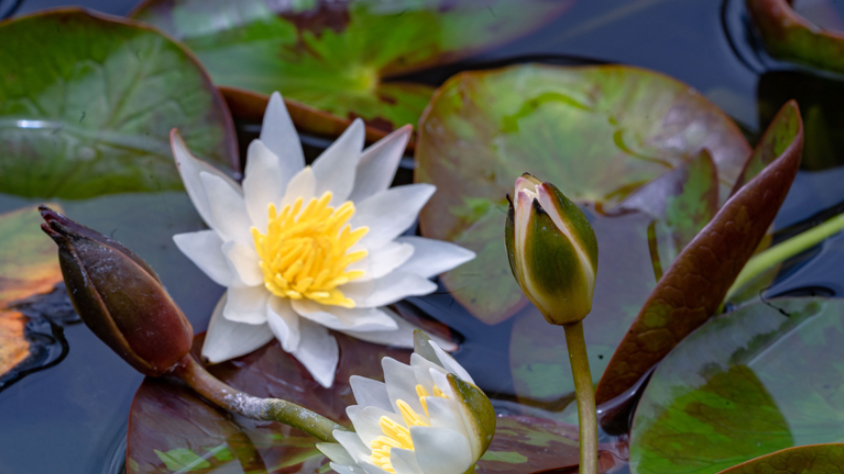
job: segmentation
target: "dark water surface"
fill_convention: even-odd
[[[763,53],[749,30],[742,0],[582,0],[554,23],[513,43],[454,66],[445,67],[416,77],[420,81],[437,83],[462,68],[535,60],[556,63],[620,62],[657,70],[692,85],[734,118],[753,141],[783,103],[797,97],[806,119],[808,110],[814,119],[806,120],[806,154],[803,168],[776,222],[777,229],[799,224],[810,216],[844,203],[844,138],[838,132],[844,127],[844,83],[839,77],[824,76],[773,60]],[[66,473],[83,474],[114,472],[120,464],[130,403],[142,378],[80,324],[70,324],[64,330],[70,351],[59,365],[31,375],[0,392],[0,474]],[[137,252],[157,270],[168,289],[199,333],[206,328],[209,315],[223,289],[217,286],[182,255],[171,241],[172,234],[201,229],[202,224],[185,193],[111,195],[85,201],[59,201],[70,216],[119,240]],[[509,367],[510,334],[514,319],[494,327],[480,323],[444,292],[410,301],[434,318],[442,318],[467,340],[456,356],[488,392],[506,400],[514,396]],[[783,273],[769,294],[773,295],[809,286],[825,288],[836,295],[844,291],[844,238],[839,234]],[[131,0],[87,0],[80,4],[111,14],[124,15],[137,3]],[[15,14],[24,14],[60,5],[56,0],[23,0]],[[0,212],[42,202],[0,194]],[[407,161],[398,181],[410,181],[412,161]],[[9,12],[15,1],[0,0],[0,16]],[[241,126],[241,139],[256,135],[254,126]],[[812,0],[805,0],[797,5],[810,13]],[[838,13],[843,2],[831,2]],[[325,142],[311,141],[317,148]]]

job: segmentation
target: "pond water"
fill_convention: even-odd
[[[844,81],[776,61],[764,54],[750,32],[742,0],[606,0],[578,2],[555,22],[521,39],[463,62],[410,77],[421,82],[438,84],[458,70],[530,61],[559,64],[624,63],[657,70],[690,84],[731,116],[753,142],[781,105],[791,98],[797,98],[804,113],[809,109],[820,119],[806,122],[806,153],[801,171],[775,223],[777,230],[798,227],[825,211],[844,209],[844,135],[836,133],[844,124]],[[67,349],[64,359],[55,366],[27,376],[0,390],[0,474],[58,473],[81,474],[120,472],[124,455],[127,418],[133,395],[143,378],[96,339],[85,326],[72,321],[53,323],[62,326]],[[177,233],[200,229],[202,224],[184,192],[111,195],[82,201],[53,200],[75,219],[116,238],[147,260],[159,273],[166,286],[199,333],[206,328],[208,316],[223,292],[177,250],[170,237]],[[470,316],[441,286],[441,292],[409,301],[434,319],[444,319],[465,341],[456,356],[489,394],[502,400],[515,400],[514,383],[510,374],[509,350],[515,318],[491,327]],[[844,293],[844,237],[838,236],[785,266],[767,296],[805,290],[831,294]],[[80,4],[108,13],[124,16],[136,4],[130,0],[86,0]],[[43,202],[0,193],[0,213]],[[54,0],[22,0],[16,11],[17,16],[62,4]],[[257,135],[256,124],[238,124],[242,144]],[[559,403],[544,406],[558,410],[549,417],[571,420],[571,408]],[[411,182],[413,161],[405,160],[396,182]],[[817,1],[803,0],[797,6],[808,15],[818,14]],[[312,157],[326,142],[305,137]],[[0,0],[0,15],[10,12],[17,2]],[[840,14],[844,1],[823,3]],[[837,25],[835,16],[824,10],[830,25]],[[611,353],[594,355],[609,359]]]

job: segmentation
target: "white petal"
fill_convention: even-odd
[[[363,406],[374,406],[386,410],[392,410],[392,406],[386,390],[386,385],[382,382],[352,374],[350,378],[350,384],[357,404]]]
[[[442,369],[430,369],[429,373],[437,386],[442,390],[447,397],[453,398],[453,392],[450,384],[447,377],[447,373],[443,372]]]
[[[414,246],[408,243],[392,242],[388,242],[387,244],[371,252],[368,256],[363,259],[348,266],[346,271],[361,270],[365,272],[362,278],[355,280],[357,282],[367,281],[383,277],[410,260],[414,253]]]
[[[357,465],[345,465],[333,462],[330,462],[329,464],[332,470],[336,471],[339,474],[369,474],[364,469]]]
[[[286,182],[291,176],[283,176],[279,162],[279,158],[260,140],[253,140],[248,149],[246,167],[243,182],[243,192],[247,210],[251,221],[262,233],[266,232],[268,217],[268,207],[270,203],[278,205],[284,195]]]
[[[455,400],[431,396],[426,398],[429,415],[430,425],[435,428],[448,428],[456,431],[466,438],[470,445],[472,457],[476,459],[480,457],[480,440],[476,440],[474,435],[470,433],[457,402]]]
[[[354,459],[344,447],[339,443],[323,442],[315,443],[315,447],[319,450],[333,462],[343,465],[351,465],[357,463]]]
[[[363,153],[356,171],[354,186],[351,194],[348,199],[355,202],[361,201],[371,196],[386,190],[393,180],[401,158],[404,153],[406,146],[413,129],[412,125],[405,125],[366,149]]]
[[[299,319],[300,340],[298,346],[292,353],[308,370],[317,382],[327,388],[332,386],[339,359],[339,349],[336,339],[330,334],[326,328],[310,321]]]
[[[227,262],[231,269],[231,273],[239,279],[240,285],[251,286],[263,285],[264,277],[259,266],[259,256],[252,246],[235,241],[231,241],[223,244],[222,251],[227,258]]]
[[[410,428],[411,435],[416,453],[417,460],[424,474],[447,474],[464,473],[469,469],[474,461],[468,441],[465,436],[456,431],[446,428],[415,426]]]
[[[237,183],[227,176],[209,164],[193,156],[190,152],[178,131],[174,130],[171,134],[171,147],[177,167],[187,192],[199,214],[209,227],[215,228],[215,224],[210,211],[210,206],[205,188],[200,179],[200,172],[206,172],[218,176],[234,188],[238,188]]]
[[[396,404],[397,400],[402,400],[410,405],[416,413],[425,418],[424,410],[421,405],[415,388],[417,384],[414,370],[409,366],[399,362],[389,357],[382,358],[382,364],[387,392],[396,413],[400,413]]]
[[[266,324],[268,319],[267,310],[267,305],[270,294],[263,286],[243,287],[234,286],[228,288],[227,295],[227,303],[223,312],[224,317],[229,321],[254,325],[262,325]]]
[[[442,365],[448,372],[457,375],[462,380],[474,384],[473,380],[469,374],[451,355],[447,353],[439,346],[437,342],[432,340],[430,344],[434,350]]]
[[[337,306],[322,305],[306,299],[292,301],[292,308],[300,315],[322,325],[333,329],[342,330],[365,331],[375,330],[380,331],[397,329],[398,325],[392,318],[378,308],[344,308]]]
[[[396,242],[411,244],[415,250],[411,258],[404,263],[398,270],[419,275],[425,278],[431,278],[454,268],[475,258],[475,253],[469,250],[452,243],[444,241],[413,236],[397,237]]]
[[[417,461],[415,452],[411,450],[395,448],[390,450],[390,462],[397,474],[423,474],[423,473]]]
[[[437,285],[426,278],[410,273],[394,271],[386,276],[372,281],[347,283],[340,288],[345,295],[354,301],[357,307],[361,308],[382,306],[394,303],[409,296],[416,296],[429,294],[437,290]]]
[[[216,283],[222,286],[228,286],[232,283],[234,276],[226,258],[222,251],[223,242],[214,230],[207,230],[196,232],[173,235],[173,240],[182,253],[186,255],[193,263]]]
[[[260,137],[261,142],[278,157],[280,171],[283,181],[280,185],[284,188],[288,180],[304,167],[305,161],[298,135],[281,97],[278,92],[272,94],[264,116]]]
[[[261,347],[273,339],[273,335],[267,325],[254,325],[238,323],[227,320],[222,314],[224,308],[226,304],[226,294],[220,300],[215,308],[211,318],[202,349],[202,356],[210,362],[215,363],[221,362],[247,354]]]
[[[352,190],[355,180],[355,171],[359,163],[364,142],[365,129],[363,123],[360,119],[356,119],[333,144],[318,157],[313,164],[313,171],[316,178],[316,195],[320,196],[327,191],[333,192],[332,205],[336,205],[346,201]]]
[[[367,447],[356,432],[341,430],[335,430],[333,434],[335,438],[357,462],[368,460],[371,456],[371,450]]]
[[[268,322],[272,332],[281,344],[284,350],[291,353],[298,349],[301,338],[299,327],[300,318],[294,311],[290,305],[289,300],[280,298],[275,296],[271,296],[268,301]]]
[[[200,179],[206,190],[211,214],[217,231],[225,243],[233,240],[248,244],[252,239],[250,232],[251,222],[247,214],[244,200],[238,191],[218,176],[205,172],[200,172]]]
[[[418,354],[415,351],[411,356],[411,367],[413,368],[416,375],[417,383],[428,389],[429,393],[433,393],[433,389],[434,381],[429,372],[431,369],[443,371],[445,370]]]
[[[414,223],[420,211],[434,193],[436,188],[429,184],[414,184],[395,187],[374,195],[357,204],[355,214],[352,219],[353,227],[368,226],[370,231],[358,242],[367,248],[377,248],[391,241],[402,233]]]
[[[295,175],[288,184],[285,194],[282,199],[278,209],[279,213],[283,207],[287,205],[293,205],[297,198],[301,197],[306,204],[311,198],[315,197],[316,181],[312,168],[310,166],[306,166]]]
[[[387,307],[378,308],[388,315],[396,322],[398,329],[385,331],[370,331],[342,330],[342,332],[348,335],[365,341],[394,347],[411,348],[414,346],[413,333],[418,327],[412,324]],[[436,341],[439,345],[446,350],[453,351],[457,349],[457,345],[453,342],[434,335],[428,335],[431,339]]]
[[[403,424],[401,416],[391,411],[372,406],[367,406],[353,405],[346,408],[346,412],[352,422],[354,428],[360,439],[365,446],[371,446],[372,441],[383,434],[380,425],[380,418],[387,417]]]

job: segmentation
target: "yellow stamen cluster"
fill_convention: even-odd
[[[404,426],[396,421],[386,416],[380,418],[379,423],[383,434],[371,442],[372,453],[371,460],[377,466],[392,474],[396,474],[390,460],[390,450],[394,448],[413,450],[414,448],[409,429],[413,426],[431,426],[408,404],[402,400],[397,400],[396,404],[404,422]],[[430,395],[422,385],[416,385],[416,392],[426,415],[429,416],[426,399]],[[434,383],[433,390],[435,397],[448,398]]]
[[[268,206],[269,222],[266,234],[261,234],[254,226],[251,230],[263,273],[266,288],[275,295],[283,298],[298,299],[307,298],[322,304],[352,308],[356,305],[337,288],[364,275],[363,270],[345,271],[349,265],[362,259],[368,254],[365,250],[348,252],[368,231],[367,226],[352,230],[348,222],[354,214],[355,208],[353,202],[347,201],[336,209],[328,205],[333,194],[326,192],[318,199],[313,197],[303,208],[304,201],[299,197],[292,206],[287,204],[279,213],[273,203]]]

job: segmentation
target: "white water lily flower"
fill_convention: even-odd
[[[228,289],[212,317],[201,354],[213,363],[247,354],[275,338],[306,367],[321,385],[331,387],[339,356],[338,344],[328,328],[371,342],[410,347],[414,327],[385,307],[406,297],[430,294],[438,287],[428,279],[474,258],[474,253],[450,243],[402,234],[411,225],[436,188],[424,183],[389,188],[412,129],[406,125],[362,152],[365,126],[358,119],[310,166],[306,166],[298,136],[279,93],[274,93],[266,111],[260,138],[250,143],[242,186],[191,154],[175,130],[170,143],[188,195],[210,230],[176,235],[174,239],[179,249],[212,279]]]
[[[351,385],[358,405],[349,406],[346,411],[356,431],[335,430],[333,434],[338,443],[318,443],[317,447],[331,459],[331,468],[341,474],[463,474],[472,470],[491,442],[495,429],[495,416],[493,408],[485,394],[475,385],[466,370],[434,342],[417,334],[417,346],[409,366],[390,358],[383,358],[384,383],[357,376],[351,377]]]

